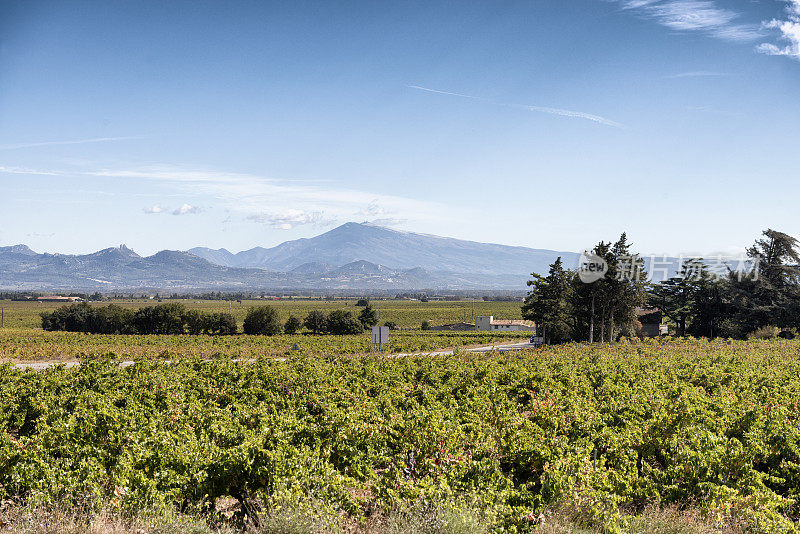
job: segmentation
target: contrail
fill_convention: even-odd
[[[526,105],[505,103],[496,101],[482,97],[440,90],[414,85],[408,85],[407,87],[414,89],[428,92],[477,100],[500,106],[519,108],[531,111],[544,113],[561,116],[585,119],[605,125],[620,128],[624,128],[623,124],[597,115],[576,111],[556,108]]]
[[[65,145],[82,144],[117,141],[140,139],[140,137],[104,137],[102,138],[94,138],[78,140],[62,141],[50,141],[31,143],[22,143],[16,144],[0,145],[0,150],[9,150],[45,146]]]

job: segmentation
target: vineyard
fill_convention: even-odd
[[[147,358],[169,360],[189,358],[212,359],[252,359],[262,357],[284,357],[288,355],[347,355],[369,353],[378,350],[372,345],[371,333],[341,336],[288,335],[262,336],[235,335],[230,336],[180,335],[121,335],[87,334],[71,332],[48,332],[26,329],[0,329],[0,362],[57,361],[81,360],[111,354],[126,361]],[[530,337],[529,332],[442,332],[398,331],[391,333],[389,342],[383,346],[383,352],[398,353],[429,351],[441,349],[523,341]],[[296,343],[298,350],[291,350]]]
[[[188,335],[180,338],[221,353],[216,362],[188,358],[173,364],[146,358],[167,341],[152,335],[154,346],[133,366],[121,369],[113,357],[84,357],[82,367],[35,372],[3,367],[0,381],[0,498],[29,502],[70,502],[97,508],[108,506],[125,513],[147,508],[193,510],[212,521],[220,515],[220,502],[238,502],[237,518],[258,521],[267,503],[280,499],[313,503],[358,523],[382,511],[408,506],[464,505],[480,512],[481,521],[495,531],[520,532],[541,528],[551,510],[567,510],[586,525],[600,525],[609,532],[628,530],[632,516],[651,505],[691,507],[718,528],[733,524],[754,532],[795,532],[800,511],[800,343],[792,341],[639,341],[614,344],[575,344],[509,354],[390,358],[297,355],[280,362],[269,358],[241,364],[228,359],[239,356],[228,338],[208,339],[209,347]],[[113,338],[74,335],[61,338],[94,355],[105,352]],[[48,335],[17,339],[22,351],[48,345]]]
[[[403,328],[419,328],[423,321],[428,321],[433,325],[445,324],[472,320],[473,308],[475,315],[491,315],[501,319],[520,319],[521,302],[447,301],[426,302],[402,300],[372,300],[372,305],[378,310],[381,323],[391,321]],[[276,309],[282,323],[291,315],[302,317],[312,311],[329,312],[342,309],[358,312],[355,300],[334,300],[312,299],[232,301],[181,299],[169,299],[162,301],[181,303],[188,309],[208,313],[231,313],[240,325],[242,323],[249,307],[268,304]],[[0,301],[4,311],[4,326],[14,328],[33,328],[37,329],[41,327],[40,312],[51,312],[61,306],[61,303],[12,301]],[[155,304],[153,300],[115,300],[111,303],[134,310]],[[95,306],[107,306],[109,302],[90,303]]]

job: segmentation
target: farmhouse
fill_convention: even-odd
[[[464,322],[460,322],[458,323],[448,324],[436,326],[432,326],[429,330],[436,331],[469,331],[476,330],[476,325],[472,323]]]
[[[41,296],[36,299],[40,302],[62,302],[66,303],[71,302],[81,302],[83,299],[79,297],[62,296],[54,295],[47,296]]]
[[[638,319],[641,324],[641,334],[647,337],[656,337],[668,334],[668,326],[663,323],[663,319],[662,312],[654,308],[637,308],[637,313]]]
[[[524,320],[495,320],[493,316],[478,316],[475,318],[476,324],[476,330],[481,331],[535,331],[536,327],[534,321]]]

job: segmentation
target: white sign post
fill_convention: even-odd
[[[372,329],[372,340],[373,344],[377,344],[379,348],[379,352],[382,352],[382,344],[388,343],[389,337],[389,327],[383,326],[374,326]]]

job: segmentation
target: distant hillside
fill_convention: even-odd
[[[339,266],[361,260],[398,269],[421,268],[432,271],[497,275],[527,275],[533,272],[543,272],[557,256],[562,256],[565,265],[570,266],[577,263],[578,253],[481,243],[394,230],[367,224],[347,223],[313,238],[289,241],[271,248],[259,247],[233,254],[224,249],[215,250],[199,247],[188,251],[223,266],[259,268],[277,271],[288,271],[307,263],[322,263]]]
[[[144,258],[123,245],[84,255],[38,254],[23,245],[0,247],[0,288],[23,290],[87,289],[102,290],[145,288],[183,290],[332,289],[463,290],[480,289],[524,290],[530,272],[546,272],[550,263],[561,255],[567,267],[577,263],[577,254],[482,243],[397,231],[366,224],[348,223],[313,238],[289,241],[272,248],[259,247],[234,254],[225,249],[194,248],[187,252],[166,250]]]

